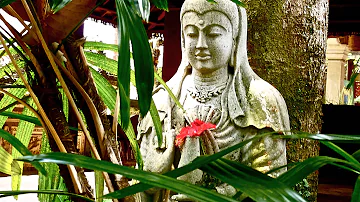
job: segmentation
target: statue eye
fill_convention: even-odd
[[[194,32],[190,32],[185,35],[189,36],[187,37],[194,38],[198,36],[198,34]]]
[[[215,32],[211,32],[206,35],[209,37],[213,37],[211,38],[217,37],[223,35],[221,33]]]

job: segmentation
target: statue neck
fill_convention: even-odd
[[[196,88],[211,88],[215,86],[220,86],[218,85],[226,84],[228,79],[228,68],[221,68],[215,71],[211,72],[207,74],[201,73],[193,68],[193,72],[194,86]]]

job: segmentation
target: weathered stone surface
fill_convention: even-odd
[[[177,72],[168,84],[184,108],[185,112],[176,106],[163,87],[159,86],[153,98],[157,107],[163,125],[164,139],[162,148],[158,148],[156,133],[150,115],[146,116],[140,123],[138,137],[141,141],[141,151],[144,157],[144,169],[152,172],[163,173],[169,171],[173,165],[176,168],[186,165],[205,151],[208,155],[214,153],[262,133],[273,131],[290,131],[289,120],[286,105],[281,95],[275,88],[255,74],[248,63],[246,45],[247,19],[245,9],[238,7],[229,0],[216,0],[217,4],[210,3],[205,0],[185,0],[181,12],[182,61]],[[248,144],[244,147],[225,156],[225,158],[243,163],[265,173],[273,168],[286,164],[286,154],[285,141],[268,138],[263,138]],[[220,193],[231,196],[235,194],[235,189],[228,185],[211,179],[199,169],[178,178],[186,181],[214,188]],[[182,128],[188,125],[196,119],[216,125],[216,129],[206,131],[199,137],[188,137],[179,148],[174,145],[175,136],[179,133]],[[158,201],[167,196],[156,190],[151,190],[143,194],[141,201]],[[184,195],[179,194],[170,197],[176,201],[192,201]],[[285,170],[281,170],[273,175],[275,177]]]

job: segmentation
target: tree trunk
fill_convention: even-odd
[[[323,103],[325,71],[325,56],[328,21],[328,0],[271,0],[267,1],[257,0],[246,0],[248,16],[248,53],[251,66],[259,76],[266,80],[278,89],[281,93],[286,101],[289,112],[292,131],[300,131],[313,133],[317,133],[321,128],[321,108]],[[302,161],[309,157],[319,155],[319,142],[302,139],[300,140],[288,141],[287,147],[288,163]],[[316,201],[317,189],[317,173],[313,173],[303,183],[299,183],[296,187],[303,197],[310,201]]]

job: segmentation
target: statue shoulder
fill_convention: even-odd
[[[258,128],[263,128],[268,127],[273,129],[276,131],[286,131],[290,130],[289,120],[287,107],[283,97],[278,90],[267,82],[262,79],[258,78],[259,79],[252,79],[249,85],[247,93],[248,103],[250,109],[246,112],[248,113],[251,124]]]

